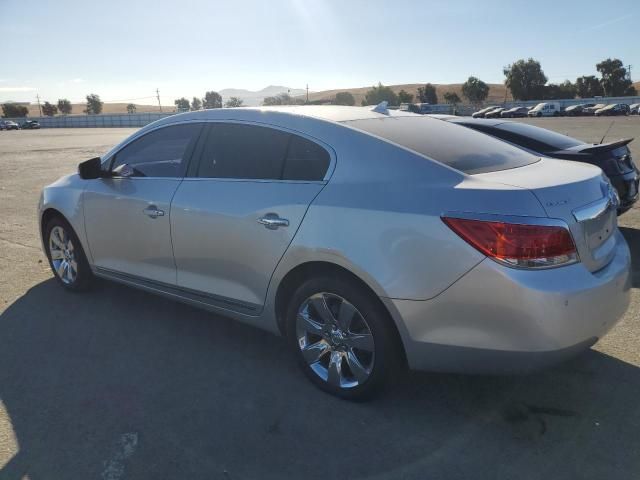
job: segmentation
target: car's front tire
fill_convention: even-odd
[[[56,216],[48,221],[43,231],[45,248],[48,260],[55,278],[63,287],[71,291],[83,291],[89,288],[93,279],[93,275],[81,244],[72,227],[63,218]]]
[[[372,397],[388,382],[392,373],[398,371],[400,355],[398,342],[390,318],[375,296],[357,282],[341,277],[318,277],[303,282],[291,296],[286,314],[287,340],[306,376],[321,390],[348,400],[365,400]]]

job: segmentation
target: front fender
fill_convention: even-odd
[[[88,245],[84,223],[84,215],[82,202],[83,194],[87,181],[80,178],[78,174],[72,174],[63,177],[51,184],[45,187],[42,191],[38,207],[38,223],[40,230],[40,235],[44,250],[43,225],[43,217],[49,210],[54,210],[61,214],[74,230],[80,241],[90,263],[93,263]]]

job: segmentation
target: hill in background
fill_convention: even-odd
[[[364,99],[366,92],[372,88],[371,86],[365,87],[336,89],[317,92],[309,93],[309,101],[333,100],[338,92],[349,92],[355,97],[355,105],[359,106]],[[505,92],[507,95],[506,101],[512,100],[511,94],[507,90],[504,84],[488,84],[490,88],[487,103],[500,103],[505,101]],[[444,103],[444,94],[448,92],[455,92],[464,101],[462,93],[462,84],[434,84],[439,103]],[[414,102],[418,102],[417,92],[418,88],[424,86],[424,83],[388,85],[396,94],[403,89],[414,96]]]
[[[266,96],[273,96],[290,91],[290,95],[305,99],[306,91],[302,89],[292,89],[281,86],[270,86],[258,91],[254,91],[239,89],[224,89],[219,92],[225,101],[233,95],[242,98],[246,106],[260,106]],[[371,85],[366,87],[347,88],[328,90],[317,92],[309,92],[309,101],[325,100],[332,101],[335,97],[336,93],[348,91],[354,96],[356,105],[360,105]],[[489,95],[485,103],[500,103],[506,100],[512,100],[511,94],[507,90],[504,84],[489,84],[490,88]],[[444,93],[449,92],[455,92],[464,101],[461,89],[462,84],[435,84],[437,96],[440,102],[444,104]],[[396,94],[403,89],[414,96],[414,101],[417,101],[417,89],[425,84],[422,83],[389,85]],[[127,103],[105,103],[103,107],[103,114],[120,114],[127,113]],[[153,113],[161,111],[157,105],[136,104],[137,113]],[[72,105],[72,114],[82,114],[86,106],[83,102]],[[31,103],[28,107],[30,116],[39,116],[38,105]],[[165,112],[172,112],[176,110],[173,106],[164,105],[161,109]],[[636,90],[640,93],[640,81],[634,83]]]

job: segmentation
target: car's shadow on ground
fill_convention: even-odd
[[[51,279],[33,287],[0,315],[0,396],[19,451],[0,472],[0,478],[20,479],[27,473],[30,480],[57,478],[366,478],[628,478],[639,471],[640,369],[593,350],[555,369],[524,377],[476,377],[411,373],[381,399],[360,405],[338,400],[317,391],[298,371],[281,338],[162,298],[111,283],[102,283],[91,293],[78,295],[65,292]]]
[[[632,264],[632,286],[636,288],[640,288],[640,230],[628,227],[620,227],[620,230],[625,238],[631,250]]]
[[[33,287],[0,316],[0,396],[19,451],[0,472],[0,478],[104,478],[173,478],[271,478],[384,477],[481,478],[511,477],[526,478],[625,478],[640,468],[638,428],[640,424],[640,369],[593,350],[559,367],[526,377],[475,377],[410,373],[385,396],[369,404],[351,404],[331,398],[314,389],[299,373],[281,338],[165,299],[102,281],[93,292],[80,296],[65,292],[51,279]],[[640,286],[640,230],[620,228],[632,250],[634,288]]]

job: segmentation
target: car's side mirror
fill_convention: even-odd
[[[78,167],[79,176],[83,179],[96,179],[104,176],[101,166],[101,157],[95,157],[80,163]]]

